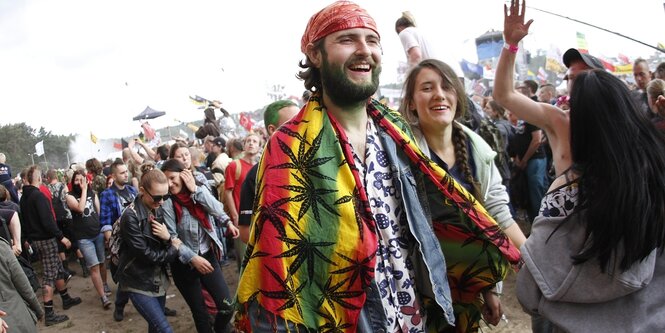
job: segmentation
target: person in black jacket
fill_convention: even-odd
[[[164,308],[169,281],[166,271],[166,264],[176,258],[178,249],[182,243],[179,239],[171,237],[164,222],[160,208],[163,202],[169,198],[168,181],[163,172],[156,168],[145,173],[141,178],[139,194],[134,201],[123,213],[120,220],[121,235],[122,239],[117,274],[120,291],[127,292],[134,306],[147,322],[149,332],[173,332],[164,314]]]
[[[67,291],[65,280],[61,277],[65,276],[64,269],[58,255],[57,241],[61,242],[68,249],[71,245],[70,240],[65,237],[57,226],[49,204],[49,199],[37,188],[42,182],[41,171],[38,166],[34,165],[27,170],[26,178],[28,182],[23,188],[23,194],[20,200],[20,212],[26,228],[25,233],[31,242],[32,246],[36,248],[43,266],[43,298],[45,309],[45,324],[48,326],[69,320],[67,315],[57,315],[53,309],[53,287],[57,289],[63,301],[63,309],[68,309],[73,306],[81,303],[81,299],[77,297],[70,297]]]

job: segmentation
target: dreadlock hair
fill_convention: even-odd
[[[457,106],[455,112],[455,119],[462,118],[466,112],[467,106],[467,97],[463,86],[453,69],[448,65],[440,60],[432,59],[426,59],[421,62],[412,69],[405,81],[404,86],[404,92],[399,111],[411,126],[420,126],[416,110],[409,110],[411,104],[416,90],[416,81],[419,73],[426,68],[432,70],[440,75],[445,89],[450,89],[454,90],[457,98]],[[470,166],[467,143],[468,139],[460,124],[455,121],[452,124],[452,141],[454,145],[456,163],[460,166],[464,176],[464,180],[473,186],[472,195],[482,203],[482,198],[480,190],[480,185],[474,177]]]
[[[570,134],[571,156],[575,166],[580,172],[578,205],[574,213],[581,215],[586,228],[587,242],[583,250],[572,258],[576,265],[597,258],[603,271],[610,269],[618,262],[618,268],[623,271],[650,255],[653,250],[659,248],[662,255],[665,242],[665,155],[665,137],[636,105],[625,83],[603,70],[590,70],[577,75],[572,88],[570,102]]]

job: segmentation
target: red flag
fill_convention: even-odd
[[[605,69],[609,70],[611,72],[615,72],[616,70],[615,66],[613,64],[606,60],[602,58],[600,58],[600,60],[602,63]]]
[[[128,147],[128,142],[125,140],[123,139],[122,138],[120,143],[115,142],[113,143],[113,147],[118,150],[121,150]]]
[[[247,131],[251,131],[253,124],[253,120],[248,116],[244,113],[241,113],[240,116],[239,120],[239,124],[244,127]]]
[[[627,56],[621,53],[618,54],[618,59],[624,64],[630,64],[631,62],[630,58]]]

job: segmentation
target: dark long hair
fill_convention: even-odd
[[[647,257],[654,249],[659,248],[662,254],[665,237],[665,139],[645,115],[634,103],[625,84],[612,75],[601,70],[591,70],[578,75],[572,87],[570,103],[570,136],[572,159],[581,174],[579,180],[579,203],[576,212],[585,211],[584,218],[589,245],[580,253],[572,258],[578,264],[594,258],[599,258],[602,271],[609,268],[612,255],[619,261],[619,269],[624,272],[633,264]]]

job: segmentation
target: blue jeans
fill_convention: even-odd
[[[131,292],[127,292],[135,308],[148,323],[148,333],[174,333],[164,314],[165,301],[166,297],[164,296],[156,297],[152,297],[137,293]]]
[[[88,239],[78,239],[78,246],[85,259],[88,268],[104,263],[105,258],[104,237],[103,233],[99,233],[98,235],[92,238]]]
[[[538,214],[542,199],[546,193],[548,185],[547,166],[547,161],[545,157],[541,158],[531,159],[527,162],[526,175],[527,173],[527,183],[529,194],[529,208],[527,212],[531,222]]]

